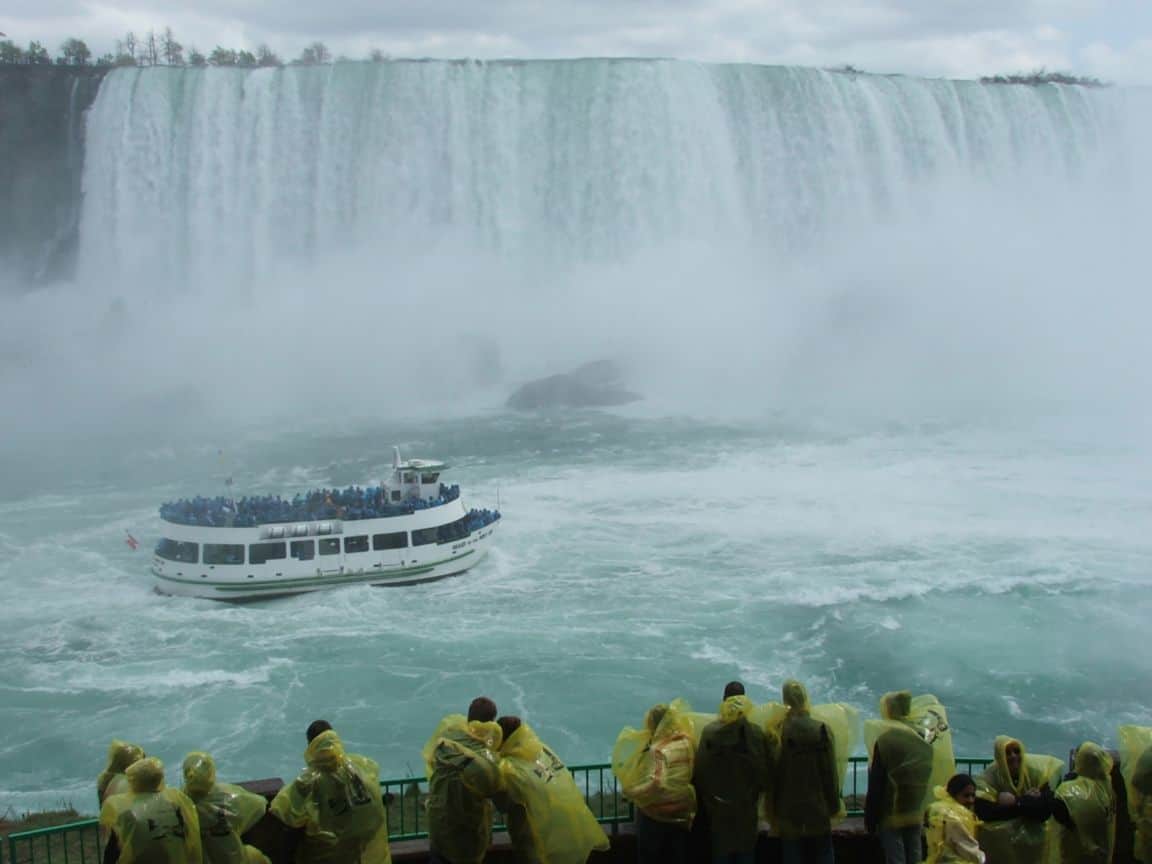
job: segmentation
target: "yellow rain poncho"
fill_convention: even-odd
[[[935,696],[923,695],[913,698],[908,691],[897,691],[883,696],[880,704],[881,718],[865,721],[865,740],[870,760],[878,756],[887,774],[886,801],[880,802],[881,828],[897,828],[920,824],[935,786],[944,786],[954,772],[955,764],[950,730],[945,709]]]
[[[799,681],[789,680],[782,686],[786,712],[770,732],[776,761],[771,793],[766,802],[766,815],[781,836],[792,837],[823,835],[830,831],[832,822],[844,816],[841,794],[844,773],[856,738],[857,711],[849,706],[838,704],[811,706],[806,689]]]
[[[780,702],[770,701],[753,707],[749,715],[749,720],[770,735],[778,734],[779,729],[788,712],[788,707]]]
[[[1152,727],[1126,725],[1119,728],[1119,741],[1121,757],[1121,770],[1127,787],[1129,811],[1135,830],[1134,857],[1145,864],[1152,864]]]
[[[934,791],[935,800],[928,810],[926,839],[928,851],[927,864],[954,864],[958,862],[972,862],[976,864],[983,864],[982,846],[976,840],[978,826],[982,825],[973,812],[952,798],[943,787],[937,786]],[[989,859],[996,862],[1000,859]]]
[[[751,852],[756,846],[759,823],[758,805],[761,795],[766,791],[769,771],[769,750],[764,732],[748,720],[754,705],[743,695],[733,695],[722,702],[718,717],[704,729],[698,747],[693,778],[700,805],[708,815],[713,853],[730,854]]]
[[[126,776],[130,791],[108,796],[100,812],[100,824],[104,829],[115,833],[120,847],[119,864],[202,864],[202,852],[196,808],[184,793],[164,786],[163,764],[157,758],[144,758],[127,767]]]
[[[1064,864],[1108,864],[1111,860],[1115,829],[1115,802],[1110,779],[1112,759],[1102,748],[1091,742],[1085,742],[1078,748],[1074,762],[1075,778],[1063,782],[1056,790],[1056,798],[1066,805],[1076,830],[1071,830],[1062,824],[1058,826],[1059,848],[1059,860]]]
[[[210,754],[200,752],[188,753],[183,764],[184,792],[195,804],[200,825],[201,839],[205,864],[269,864],[267,857],[260,851],[241,842],[241,835],[251,829],[265,814],[268,804],[262,796],[234,785],[217,783],[215,764]]]
[[[994,762],[976,780],[977,796],[984,801],[997,804],[1002,793],[1009,793],[1018,799],[1025,798],[1027,793],[1057,786],[1063,776],[1065,763],[1057,757],[1027,753],[1020,741],[1007,736],[998,736],[994,744]],[[990,814],[981,824],[980,845],[995,864],[1040,864],[1045,860],[1047,829],[1046,822],[1039,818],[1029,818],[1025,815],[1014,818],[993,821]],[[1022,759],[1018,776],[1013,780],[1007,761],[1006,752],[1012,743],[1020,748]]]
[[[98,800],[101,804],[109,795],[130,791],[124,773],[128,767],[146,756],[143,750],[137,745],[114,739],[109,746],[106,769],[97,777]]]
[[[508,827],[518,859],[546,864],[584,864],[593,850],[609,850],[609,840],[587,805],[570,772],[556,755],[544,745],[527,725],[522,723],[500,747],[500,768],[507,796],[518,807],[509,812]]]
[[[493,812],[491,797],[504,789],[498,753],[502,740],[502,729],[494,722],[470,721],[458,713],[443,719],[422,751],[429,779],[429,795],[427,804],[430,849],[455,864],[480,864],[490,843]]]
[[[623,793],[653,820],[690,827],[696,813],[696,797],[692,781],[695,752],[692,721],[686,714],[691,709],[679,699],[668,705],[659,705],[648,711],[644,729],[625,728],[621,731],[613,748],[612,767],[623,788]],[[662,713],[659,723],[652,722]]]
[[[845,703],[828,703],[812,706],[812,716],[827,726],[834,736],[837,773],[839,789],[843,790],[845,779],[852,755],[860,739],[860,722],[859,711],[854,707]]]
[[[390,861],[386,815],[381,795],[378,765],[368,757],[345,753],[341,740],[335,731],[329,730],[318,735],[309,743],[304,757],[308,767],[291,783],[282,788],[269,809],[286,826],[304,829],[304,839],[296,854],[297,864],[385,864]]]

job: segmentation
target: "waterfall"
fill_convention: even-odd
[[[952,184],[1039,189],[1097,182],[1124,161],[1126,108],[1123,94],[1063,86],[1010,86],[746,65],[711,65],[655,59],[475,62],[404,61],[274,69],[120,69],[107,77],[89,117],[79,273],[197,285],[225,277],[268,278],[282,265],[345,249],[366,248],[379,255],[440,243],[512,257],[537,256],[555,262],[626,257],[642,249],[716,239],[779,250],[801,249],[834,225],[914,217],[935,189]]]

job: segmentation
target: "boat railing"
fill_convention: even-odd
[[[0,848],[7,851],[2,864],[51,864],[55,862],[100,862],[103,851],[97,819],[93,818],[56,826],[9,834]],[[609,762],[568,766],[596,820],[612,833],[616,833],[619,825],[634,822],[634,806],[624,796]],[[381,780],[388,811],[389,838],[394,841],[420,839],[428,837],[425,804],[428,793],[427,779],[423,776]],[[862,816],[867,783],[868,758],[864,756],[852,756],[846,773],[843,791],[848,817]],[[975,775],[983,771],[993,760],[986,758],[958,757],[955,770]],[[494,828],[502,830],[504,825],[499,813]]]
[[[182,499],[165,503],[160,506],[161,519],[174,524],[209,527],[253,527],[269,524],[296,523],[338,519],[352,521],[408,515],[455,501],[460,497],[460,486],[440,484],[438,496],[430,499],[414,498],[393,502],[388,499],[389,491],[380,486],[370,487],[349,487],[343,490],[316,490],[288,499],[278,496],[245,496],[238,499],[223,496]]]

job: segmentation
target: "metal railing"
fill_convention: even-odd
[[[613,834],[619,824],[632,822],[634,818],[633,805],[624,798],[617,779],[612,772],[610,763],[595,764],[568,766],[589,807],[600,823],[610,827]],[[427,838],[427,822],[424,806],[427,795],[427,781],[425,777],[382,780],[381,784],[386,796],[388,814],[389,836],[392,841]],[[495,831],[506,828],[498,813],[494,825]]]
[[[3,864],[90,864],[100,864],[103,848],[100,839],[97,819],[85,819],[65,824],[8,834],[5,843],[0,844],[0,851],[6,847],[6,855],[0,853]]]
[[[97,819],[88,819],[61,825],[10,834],[0,846],[0,864],[100,864],[102,850]],[[589,807],[600,823],[616,833],[620,824],[633,822],[634,807],[624,796],[609,763],[568,766]],[[427,792],[426,777],[382,780],[381,786],[386,796],[390,841],[427,838],[427,820],[424,808]],[[848,816],[861,816],[867,785],[867,756],[853,756],[847,768],[843,792]],[[989,758],[956,758],[956,771],[973,774],[981,772],[991,762]],[[504,829],[503,821],[497,821],[496,830]]]
[[[864,815],[863,804],[867,789],[868,756],[852,756],[849,761],[842,791],[844,798],[848,817],[859,817]],[[967,773],[974,776],[982,772],[993,760],[989,758],[957,757],[955,761],[955,772],[960,773]]]

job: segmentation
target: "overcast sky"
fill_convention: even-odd
[[[62,39],[74,35],[85,39],[97,54],[113,49],[115,40],[128,30],[139,32],[171,26],[180,41],[207,53],[216,45],[251,49],[264,42],[289,59],[314,39],[324,40],[335,53],[359,58],[375,47],[393,56],[480,57],[658,56],[700,60],[815,65],[852,64],[866,70],[957,77],[1047,68],[1097,76],[1121,83],[1152,83],[1152,0],[536,0],[212,0],[175,4],[152,0],[5,0],[0,6],[0,30],[22,45],[35,38],[55,52]]]

